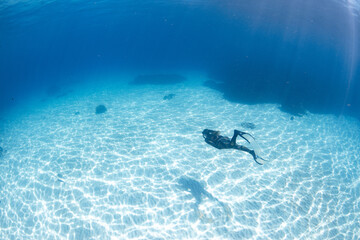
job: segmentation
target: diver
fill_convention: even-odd
[[[212,146],[219,149],[235,149],[247,152],[252,155],[252,156],[256,163],[260,164],[258,165],[263,165],[263,162],[258,159],[265,160],[262,158],[258,155],[260,151],[256,151],[257,145],[254,138],[249,134],[238,130],[234,130],[234,134],[231,140],[227,137],[225,136],[221,136],[219,131],[209,130],[210,129],[205,129],[202,133],[206,143],[210,144]],[[238,145],[236,142],[237,135],[241,137],[253,146],[254,150],[252,150],[242,145]]]

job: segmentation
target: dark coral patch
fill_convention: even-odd
[[[243,122],[242,121],[241,126],[248,129],[255,129],[256,127],[257,126],[253,123],[249,122]]]
[[[165,96],[164,95],[163,100],[170,100],[175,97],[175,94],[169,94]]]
[[[103,105],[98,105],[96,108],[96,114],[101,114],[106,112],[107,110],[107,108]]]

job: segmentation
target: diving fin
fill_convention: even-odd
[[[264,164],[263,161],[269,161],[267,160],[266,160],[261,157],[259,157],[263,155],[263,154],[260,147],[256,141],[255,140],[255,139],[251,134],[244,132],[239,131],[239,136],[241,137],[249,143],[252,147],[255,153],[256,158],[254,159],[258,164],[262,165]],[[257,160],[260,159],[261,161]]]

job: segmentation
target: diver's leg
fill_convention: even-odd
[[[247,152],[252,155],[255,162],[260,165],[263,165],[263,163],[262,163],[257,160],[258,156],[256,154],[254,150],[251,150],[244,146],[240,145],[237,145],[233,148]],[[258,158],[262,159],[261,157]]]
[[[254,160],[256,160],[256,155],[254,150],[250,150],[250,149],[242,145],[236,145],[235,148],[239,150],[247,152],[253,156]]]
[[[233,148],[236,144],[236,139],[240,132],[238,130],[234,130],[234,133],[232,138],[230,142],[230,144]]]
[[[234,132],[234,134],[232,138],[230,143],[233,148],[236,144],[236,140],[237,136],[240,136],[238,135],[242,136],[242,134],[246,134],[246,133],[235,129]]]

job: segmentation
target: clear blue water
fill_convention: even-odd
[[[39,1],[6,0],[0,3],[0,239],[315,239],[360,239],[360,184],[359,180],[360,126],[360,78],[359,19],[360,5],[358,1],[286,1],[282,0],[230,1]],[[262,158],[269,160],[258,166],[250,154],[232,149],[220,150],[205,143],[201,133],[206,128],[221,131],[222,135],[231,137],[234,129],[249,132],[255,137],[258,147],[238,137],[238,143],[250,148],[260,148]],[[106,106],[105,113],[95,114],[98,105]]]

